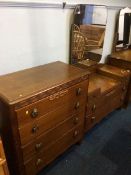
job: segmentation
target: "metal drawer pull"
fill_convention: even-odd
[[[96,105],[94,104],[92,108],[93,113],[96,109]]]
[[[74,124],[78,124],[79,120],[79,118],[77,117],[75,117],[74,122]]]
[[[32,128],[32,133],[36,133],[39,128],[37,127],[39,126],[36,126]]]
[[[39,143],[35,145],[36,150],[38,150],[42,147],[42,143]]]
[[[79,95],[81,95],[82,89],[80,88],[78,88],[76,93],[77,97]]]
[[[38,166],[42,163],[42,159],[38,159],[36,163],[37,167]]]
[[[79,132],[80,131],[75,130],[74,133],[73,137],[74,135],[74,138],[78,136]]]
[[[127,71],[128,70],[121,69],[121,74],[125,74]]]
[[[38,112],[37,108],[34,108],[31,114],[32,118],[34,118],[38,116]]]
[[[80,103],[78,101],[75,106],[75,109],[79,109],[80,105]]]
[[[96,118],[97,117],[93,117],[90,119],[94,121]]]

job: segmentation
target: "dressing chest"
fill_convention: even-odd
[[[76,67],[59,62],[55,62],[49,64],[28,69],[6,75],[0,76],[0,108],[1,128],[2,140],[4,145],[7,162],[10,171],[10,175],[35,175],[44,167],[61,154],[69,147],[82,139],[84,132],[84,120],[88,89],[88,72],[80,69]]]

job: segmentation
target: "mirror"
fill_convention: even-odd
[[[99,62],[101,58],[102,54],[104,39],[106,26],[107,14],[107,10],[105,6],[87,5],[77,5],[74,11],[74,19],[71,30],[71,53],[70,60],[71,64],[74,64],[82,60],[87,60],[87,59]]]
[[[119,20],[118,29],[117,38],[116,42],[115,51],[119,51],[125,49],[130,49],[131,47],[131,9],[127,7],[128,8],[125,8],[120,11]]]

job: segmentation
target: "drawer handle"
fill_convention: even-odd
[[[36,126],[32,128],[32,133],[36,133],[39,128],[40,127]]]
[[[35,145],[36,150],[38,150],[42,147],[42,143],[39,143]]]
[[[76,111],[78,108],[79,110],[80,104],[78,101],[75,106]]]
[[[128,70],[121,69],[121,74],[125,74],[127,71]]]
[[[42,159],[38,159],[36,163],[37,167],[38,166],[42,163]]]
[[[78,135],[80,133],[78,132],[80,131],[75,130],[73,135],[75,139]]]
[[[93,122],[96,118],[97,117],[92,117],[91,119]]]
[[[38,116],[38,112],[37,108],[34,108],[31,114],[32,118],[34,118]]]
[[[77,118],[76,116],[74,119],[74,124],[78,124],[79,120],[78,116]]]
[[[80,88],[78,88],[76,92],[77,97],[78,96],[81,95],[82,89]]]
[[[93,113],[96,109],[96,105],[94,104],[92,108]]]

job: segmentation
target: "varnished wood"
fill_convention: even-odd
[[[2,119],[1,132],[2,130],[2,138],[5,150],[7,161],[11,175],[36,175],[37,172],[58,156],[70,146],[80,140],[84,133],[84,123],[85,109],[87,101],[88,83],[88,71],[84,70],[60,62],[50,63],[50,64],[37,67],[2,76],[0,78],[1,87],[0,88],[0,115]],[[41,146],[40,152],[35,150],[40,148]],[[79,130],[78,138],[76,131]],[[72,135],[76,134],[75,139]]]
[[[22,101],[27,102],[27,104],[31,102],[37,101],[40,97],[41,98],[51,95],[53,92],[53,94],[61,89],[63,89],[73,85],[84,80],[88,78],[87,72],[70,65],[70,66],[61,62],[54,62],[56,63],[52,63],[42,66],[40,66],[20,71],[2,76],[0,76],[0,84],[1,84],[0,88],[1,98],[6,102],[10,104],[15,104]],[[25,100],[29,97],[31,101],[28,100],[28,102]],[[59,87],[57,87],[57,84],[59,84]],[[45,94],[44,90],[45,91],[47,92]],[[35,93],[35,98],[34,96]]]
[[[96,124],[100,122],[104,117],[115,109],[119,107],[123,104],[124,97],[124,92],[122,89],[122,83],[118,80],[112,78],[108,76],[105,76],[101,74],[96,73],[91,75],[90,74],[89,85],[88,102],[87,107],[87,111],[85,121],[85,130],[86,132],[90,129]]]
[[[116,52],[115,52],[112,54],[108,56],[108,64],[118,67],[123,68],[121,69],[125,69],[129,72],[131,72],[131,49],[126,49],[124,50],[123,48],[123,50]],[[131,99],[131,79],[129,84],[128,91],[128,96],[129,98],[127,98],[127,105],[130,97],[130,101]]]

